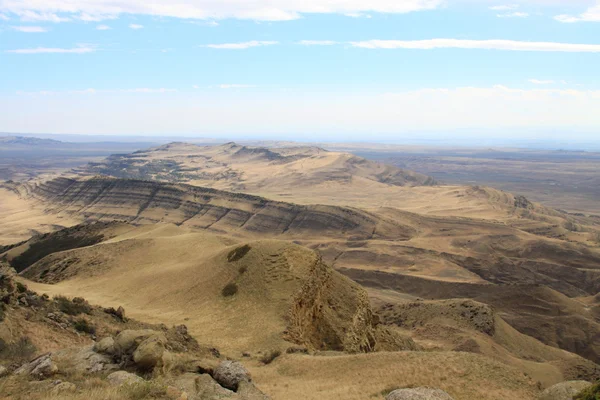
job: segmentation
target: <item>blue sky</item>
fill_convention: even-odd
[[[547,138],[556,136],[595,141],[600,135],[600,2],[583,0],[532,0],[528,1],[442,0],[191,0],[146,2],[141,0],[0,0],[0,132],[231,136],[250,136],[260,138],[323,138],[331,140],[390,140],[416,134]]]

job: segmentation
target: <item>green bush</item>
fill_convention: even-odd
[[[227,284],[222,290],[222,294],[224,297],[228,297],[232,296],[236,294],[238,290],[237,284],[236,284],[232,282],[232,283]]]
[[[77,331],[87,333],[92,335],[96,333],[96,327],[89,323],[89,321],[84,318],[81,318],[73,322],[73,326]]]
[[[244,257],[251,249],[251,246],[250,246],[246,244],[246,245],[241,246],[229,252],[227,258],[229,262],[233,262],[238,261]]]
[[[90,314],[92,309],[88,302],[80,298],[73,299],[73,301],[63,296],[56,296],[54,299],[57,305],[58,309],[62,312],[66,314],[75,316],[82,314]]]
[[[589,386],[591,387],[585,389],[575,396],[574,395],[573,400],[600,400],[600,384],[596,384],[592,386]]]
[[[17,291],[20,293],[25,293],[27,291],[27,287],[23,284],[20,282],[16,282]]]

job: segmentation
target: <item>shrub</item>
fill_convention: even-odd
[[[278,357],[282,354],[280,350],[273,350],[265,354],[259,359],[263,364],[267,365],[271,363]]]
[[[20,282],[16,282],[17,291],[20,293],[25,293],[27,291],[27,287],[23,284]]]
[[[22,363],[30,360],[37,351],[36,347],[32,344],[30,339],[27,337],[21,337],[17,342],[13,343],[6,343],[4,340],[0,339],[0,358],[6,360],[17,363]]]
[[[73,322],[73,326],[77,331],[87,333],[92,335],[96,333],[96,329],[89,321],[84,318],[81,318]]]
[[[251,250],[251,246],[250,246],[246,244],[246,245],[241,246],[229,252],[227,258],[229,262],[233,262],[237,261],[241,259]]]
[[[232,283],[227,284],[222,290],[222,295],[225,297],[229,297],[234,295],[238,292],[238,288],[237,284],[232,282]]]
[[[244,274],[247,270],[247,267],[245,266],[241,266],[238,271],[240,275]]]
[[[573,232],[578,232],[580,229],[578,225],[571,221],[566,221],[563,226],[566,230]]]
[[[66,314],[76,316],[84,313],[86,314],[90,314],[92,309],[88,302],[81,298],[77,298],[72,301],[67,298],[63,296],[56,296],[54,299],[60,311]]]
[[[578,394],[573,397],[574,400],[600,400],[600,384],[596,384],[594,385],[589,387],[585,389]]]

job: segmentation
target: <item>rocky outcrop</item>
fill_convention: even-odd
[[[437,389],[423,388],[411,388],[409,389],[399,389],[392,392],[386,397],[386,400],[453,400],[452,397],[445,392],[441,390]]]
[[[27,375],[37,379],[44,379],[48,378],[52,376],[58,372],[58,368],[52,359],[50,353],[43,355],[28,363],[22,366],[15,371],[15,375]]]
[[[583,390],[591,386],[592,384],[586,381],[569,381],[565,382],[562,382],[550,387],[543,391],[538,400],[572,400],[574,396]]]

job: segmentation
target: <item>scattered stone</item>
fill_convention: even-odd
[[[8,376],[10,372],[9,371],[6,367],[2,366],[0,366],[0,378],[7,376]]]
[[[137,375],[124,371],[116,371],[107,376],[107,379],[109,383],[115,386],[128,385],[142,383],[145,381]]]
[[[243,365],[238,362],[228,360],[221,362],[214,372],[213,377],[219,384],[225,388],[235,391],[237,391],[240,382],[251,382],[251,378],[249,373]]]
[[[168,399],[175,400],[180,400],[187,399],[187,393],[173,386],[167,386],[165,394]]]
[[[195,392],[196,398],[203,399],[236,399],[236,393],[223,387],[217,382],[208,374],[204,374],[199,376],[197,374],[194,381],[195,387]]]
[[[592,385],[590,382],[584,381],[568,381],[566,382],[562,382],[548,388],[541,393],[539,400],[572,400],[575,395]]]
[[[401,389],[395,390],[386,396],[386,400],[454,400],[447,393],[443,391],[438,389],[420,388],[412,388],[408,389]]]
[[[164,343],[166,343],[166,339],[162,333],[152,330],[147,329],[145,330],[127,330],[120,332],[114,340],[116,353],[121,356],[132,355],[139,345],[147,339],[151,337],[160,336],[164,339]]]
[[[110,355],[114,355],[116,351],[115,346],[115,342],[113,338],[111,337],[107,337],[102,339],[94,344],[93,350],[98,353]]]
[[[51,354],[47,353],[24,365],[15,371],[15,374],[20,375],[29,375],[37,379],[44,379],[52,376],[58,372],[58,367],[54,363],[51,358]]]
[[[61,382],[52,388],[51,392],[54,394],[58,394],[71,393],[76,391],[77,389],[76,385],[72,383],[68,382]]]
[[[113,307],[106,308],[105,307],[104,312],[112,315],[122,322],[126,322],[125,311],[125,309],[121,306],[119,306],[118,309],[113,308]]]

